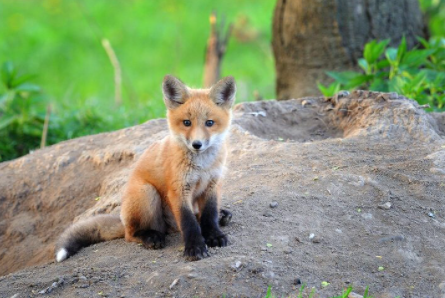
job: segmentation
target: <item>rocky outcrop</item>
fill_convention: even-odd
[[[224,189],[223,205],[233,212],[233,222],[223,230],[228,233],[231,244],[227,248],[211,249],[212,257],[192,264],[181,257],[183,247],[178,234],[169,235],[165,250],[151,251],[121,240],[93,245],[64,263],[45,265],[53,260],[54,243],[58,235],[72,222],[99,213],[119,212],[121,191],[136,160],[148,146],[168,134],[166,120],[155,120],[123,130],[70,140],[32,153],[19,159],[0,164],[0,273],[6,275],[0,279],[0,297],[10,297],[17,293],[31,296],[48,288],[47,294],[66,297],[89,297],[100,292],[114,297],[135,295],[135,287],[149,296],[213,297],[218,296],[255,297],[266,291],[269,284],[279,296],[295,293],[300,286],[294,283],[298,279],[317,289],[323,295],[338,293],[352,283],[358,293],[368,285],[377,297],[382,295],[419,297],[423,295],[438,297],[441,292],[439,285],[444,281],[445,214],[443,194],[445,190],[445,119],[442,113],[425,113],[417,103],[396,94],[358,91],[351,94],[341,93],[331,98],[305,98],[280,102],[270,101],[244,103],[235,107],[233,129],[229,140],[230,162]],[[328,287],[320,287],[322,281],[330,282]]]

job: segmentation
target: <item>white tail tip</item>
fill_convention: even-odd
[[[56,260],[57,262],[61,262],[68,258],[68,251],[64,248],[62,248],[57,252],[56,256]]]

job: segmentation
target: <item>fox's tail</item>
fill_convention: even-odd
[[[109,214],[105,215],[98,215],[83,221],[81,221],[72,225],[66,230],[62,234],[56,247],[56,261],[61,262],[78,252],[81,249],[92,244],[118,238],[123,238],[125,234],[123,225],[120,219],[119,215],[112,215]]]

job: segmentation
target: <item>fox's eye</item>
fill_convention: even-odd
[[[192,124],[190,120],[183,120],[183,124],[187,127],[191,126],[191,124]]]
[[[214,125],[214,121],[212,120],[207,120],[205,123],[206,126],[209,127],[213,126]]]

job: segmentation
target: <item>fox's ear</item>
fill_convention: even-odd
[[[232,76],[228,76],[218,81],[215,85],[211,87],[209,95],[212,100],[218,105],[226,108],[230,108],[234,102],[236,91],[236,86],[234,78]]]
[[[165,104],[168,109],[175,109],[180,105],[184,103],[188,96],[188,89],[184,83],[175,77],[167,74],[164,78],[162,86],[162,90]]]

